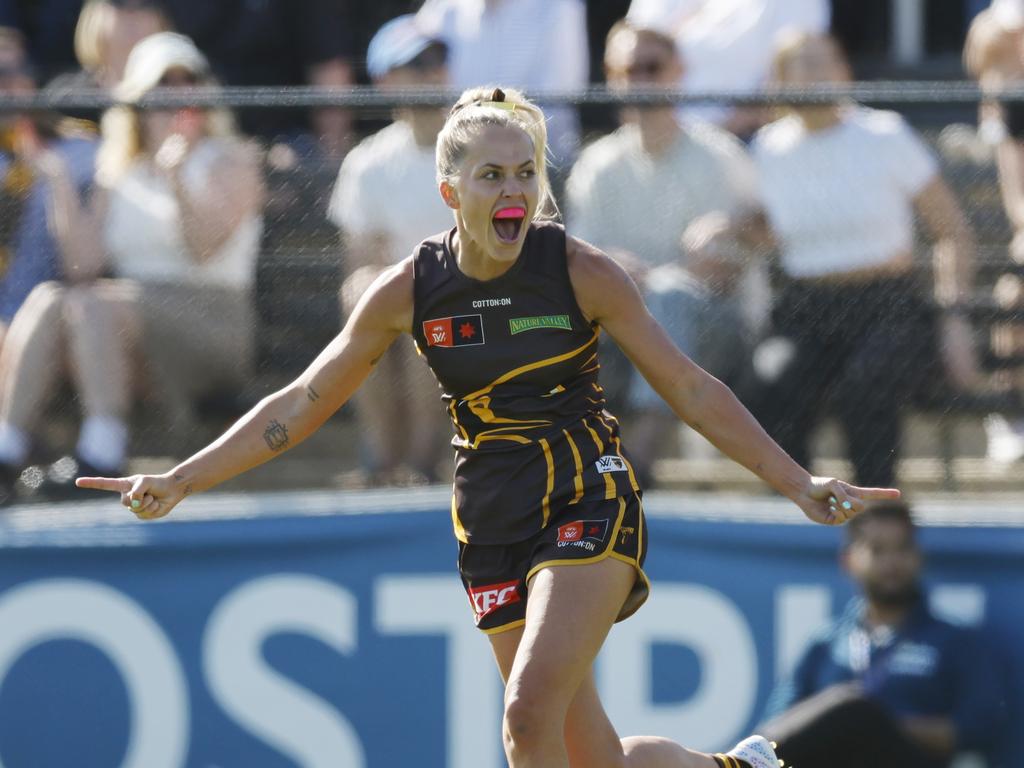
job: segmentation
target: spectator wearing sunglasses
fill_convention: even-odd
[[[570,232],[630,264],[652,312],[684,352],[734,387],[747,363],[743,350],[751,346],[750,335],[766,312],[768,300],[763,272],[749,269],[739,242],[722,222],[754,206],[757,185],[753,166],[740,143],[726,131],[707,124],[681,122],[673,105],[623,110],[623,126],[584,149],[567,183],[567,224]],[[659,31],[636,26],[624,19],[612,27],[606,40],[605,67],[609,86],[623,90],[641,86],[673,86],[685,69],[671,37]],[[649,471],[658,445],[670,437],[665,430],[674,430],[652,388],[630,374],[625,399],[632,416],[633,462],[650,485]],[[606,352],[615,365],[615,352]]]

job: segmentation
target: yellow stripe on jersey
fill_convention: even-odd
[[[576,469],[576,474],[574,478],[575,494],[574,498],[568,504],[575,504],[582,498],[584,493],[583,476],[583,468],[580,454],[575,443],[568,431],[563,429],[564,434],[572,452]]]
[[[640,488],[635,476],[634,471],[630,463],[624,456],[621,449],[621,439],[615,434],[615,430],[609,425],[605,419],[606,416],[618,427],[618,422],[616,418],[606,411],[597,417],[608,431],[609,438],[615,446],[615,454],[622,460],[626,466],[631,485],[634,491],[639,491]]]
[[[499,423],[519,425],[548,426],[551,424],[551,420],[521,420],[496,416],[490,408],[491,398],[485,395],[471,399],[468,397],[463,399],[472,413],[486,423]]]
[[[555,467],[549,444],[547,440],[542,438],[539,442],[543,451],[547,466],[547,476],[546,491],[542,501],[542,515],[543,513],[542,527],[546,527],[550,517],[550,496],[553,491]]]
[[[576,349],[561,355],[526,364],[504,374],[485,387],[462,398],[465,402],[475,400],[487,394],[497,386],[510,380],[524,373],[568,360],[579,354],[597,341],[599,336],[595,330],[592,337],[587,343]]]
[[[593,439],[598,450],[598,456],[604,455],[605,445],[596,432],[586,421],[586,417],[582,421],[584,426],[588,431]],[[615,483],[610,473],[603,473],[606,489],[606,494],[605,499],[610,500],[615,498],[617,494]]]
[[[451,513],[454,532],[457,539],[461,542],[468,543],[468,538],[465,529],[462,524],[458,514],[456,500],[453,493],[451,504]]]

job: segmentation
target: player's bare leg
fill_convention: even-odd
[[[598,698],[592,674],[592,662],[634,582],[636,573],[632,567],[610,558],[595,564],[545,568],[536,574],[530,585],[526,626],[490,637],[498,664],[506,684],[504,733],[506,753],[513,768],[716,768],[718,764],[711,756],[689,751],[668,740],[649,737],[634,737],[620,741]]]

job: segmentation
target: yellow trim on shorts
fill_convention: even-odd
[[[497,634],[512,630],[520,627],[525,626],[526,622],[525,618],[523,619],[517,620],[492,628],[479,630],[485,634],[490,635]]]
[[[581,565],[597,563],[609,557],[613,552],[614,541],[617,536],[623,520],[626,507],[625,497],[619,497],[619,513],[609,540],[609,546],[601,553],[592,557],[560,560],[550,560],[539,564],[530,569],[525,578],[527,586],[532,577],[540,570],[547,567],[565,565]]]

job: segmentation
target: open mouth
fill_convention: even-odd
[[[517,241],[522,231],[526,213],[526,208],[516,206],[501,209],[494,215],[492,222],[498,238],[502,243],[513,243]]]

